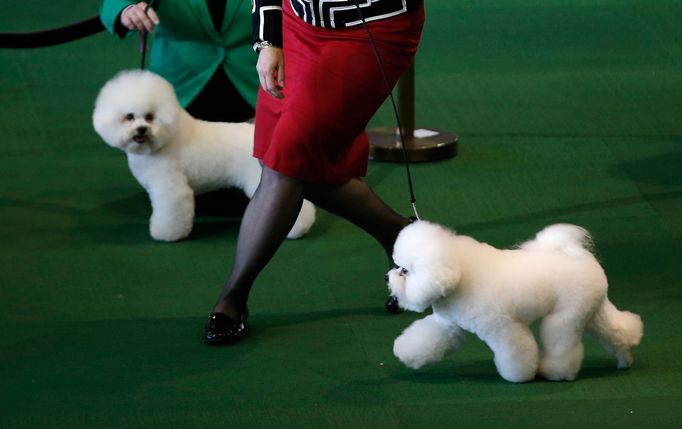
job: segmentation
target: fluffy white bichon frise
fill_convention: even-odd
[[[567,224],[552,225],[539,232],[534,239],[515,248],[502,250],[426,221],[417,221],[401,231],[395,244],[393,257],[398,268],[389,271],[389,288],[404,309],[421,312],[431,305],[433,314],[412,323],[394,342],[394,354],[407,366],[416,369],[426,364],[438,361],[457,347],[463,331],[474,333],[492,349],[497,370],[504,379],[513,382],[524,382],[534,379],[538,374],[550,380],[575,380],[583,359],[582,335],[584,331],[596,337],[606,350],[618,359],[618,368],[627,368],[633,363],[632,348],[638,345],[643,334],[643,325],[639,315],[618,309],[607,299],[607,279],[601,266],[590,251],[591,241],[588,232],[580,227]],[[542,347],[541,352],[528,325],[539,318]]]
[[[150,221],[150,234],[155,239],[165,241],[179,240],[189,235],[193,227],[195,195],[223,188],[234,187],[241,189],[250,199],[260,183],[261,165],[252,155],[254,132],[254,125],[250,123],[209,122],[195,119],[180,106],[171,84],[161,77],[149,71],[134,70],[121,72],[104,85],[97,98],[93,115],[93,127],[108,145],[126,152],[131,172],[148,193],[153,211]],[[288,235],[289,239],[304,236],[315,221],[315,206],[305,200],[296,222]]]

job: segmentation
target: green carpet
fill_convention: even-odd
[[[36,50],[0,50],[0,423],[0,428],[523,428],[682,427],[682,338],[682,125],[682,2],[643,0],[426,0],[427,22],[417,64],[417,126],[448,129],[460,135],[460,155],[450,160],[411,166],[420,215],[497,246],[513,246],[551,222],[572,222],[590,229],[610,281],[610,299],[619,307],[642,315],[646,331],[631,371],[616,371],[614,360],[588,338],[584,366],[576,382],[511,384],[497,376],[489,349],[472,335],[455,355],[418,371],[407,370],[392,354],[393,339],[419,314],[385,314],[384,256],[373,240],[348,223],[322,211],[308,238],[286,242],[258,280],[250,301],[252,332],[244,342],[228,348],[209,348],[201,342],[202,326],[232,262],[239,220],[233,213],[200,216],[190,239],[169,245],[148,238],[149,200],[129,172],[123,154],[105,145],[91,128],[90,115],[98,88],[118,70],[138,66],[137,40],[118,41],[104,33],[66,45]],[[96,14],[97,2],[58,1],[3,3],[0,32],[31,31],[63,25]],[[371,162],[367,179],[378,193],[407,216],[410,212],[403,166]],[[392,125],[392,112],[384,105],[371,125]]]

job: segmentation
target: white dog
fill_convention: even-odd
[[[105,84],[97,98],[93,116],[93,127],[108,145],[126,152],[130,169],[134,176],[149,194],[153,211],[150,221],[150,233],[153,238],[164,241],[175,241],[188,236],[193,226],[195,195],[227,187],[238,187],[250,198],[258,187],[261,171],[259,161],[252,157],[254,125],[250,123],[221,123],[196,120],[181,107],[169,82],[152,72],[135,70],[122,72]],[[315,220],[315,208],[310,202],[305,201],[288,238],[299,238],[307,232]]]
[[[643,323],[638,315],[617,309],[607,298],[607,279],[602,268],[590,251],[590,238],[587,231],[577,226],[565,224],[552,225],[539,232],[535,238],[514,249],[501,250],[425,221],[418,221],[406,227],[399,235],[395,245],[393,258],[399,268],[389,271],[389,288],[404,309],[421,312],[431,305],[434,313],[414,322],[394,342],[394,354],[407,366],[416,369],[426,364],[441,360],[446,353],[455,349],[464,330],[476,334],[494,351],[494,361],[500,375],[510,382],[525,382],[533,379],[537,373],[550,380],[575,380],[583,358],[582,334],[584,330],[596,337],[604,347],[618,359],[618,368],[629,368],[633,360],[631,349],[638,345],[643,334]],[[539,350],[529,325],[541,318],[540,331],[543,351]]]

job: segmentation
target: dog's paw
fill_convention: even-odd
[[[576,380],[579,369],[579,365],[576,369],[575,365],[569,366],[566,362],[560,361],[559,362],[545,357],[540,362],[538,369],[538,374],[544,378],[551,381],[571,381]]]
[[[406,366],[413,369],[418,369],[422,367],[433,360],[425,348],[408,335],[400,335],[394,342],[393,353]]]
[[[418,369],[427,364],[437,362],[443,359],[446,354],[456,348],[460,341],[462,332],[460,328],[454,325],[444,323],[434,313],[424,318],[414,322],[395,340],[393,350],[396,357],[407,366],[414,369]]]
[[[171,225],[152,221],[150,224],[150,234],[155,240],[169,242],[177,241],[186,238],[190,234],[192,227],[179,227],[176,225]]]

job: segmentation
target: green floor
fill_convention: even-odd
[[[473,336],[447,360],[415,372],[404,367],[392,354],[392,341],[418,314],[391,316],[383,311],[385,261],[377,245],[349,223],[322,212],[307,239],[286,243],[256,283],[251,303],[252,332],[244,342],[229,348],[209,348],[201,342],[201,329],[232,261],[239,219],[233,216],[201,216],[191,239],[175,244],[155,243],[147,234],[148,200],[128,171],[124,155],[106,146],[91,129],[90,116],[97,89],[119,69],[137,67],[136,41],[119,42],[105,34],[54,48],[0,52],[0,428],[525,428],[682,427],[682,315],[682,2],[670,0],[426,0],[428,20],[417,64],[417,126],[448,129],[460,135],[460,155],[452,160],[412,166],[420,214],[497,246],[512,246],[552,222],[573,222],[590,229],[610,280],[610,298],[620,307],[641,314],[646,332],[631,371],[616,371],[614,360],[588,339],[584,366],[577,382],[509,384],[496,375],[489,350]],[[96,14],[96,2],[2,2],[0,31],[30,31],[61,25]],[[367,179],[381,196],[407,215],[410,211],[403,166],[371,163]],[[372,125],[391,125],[391,112],[383,107]]]

